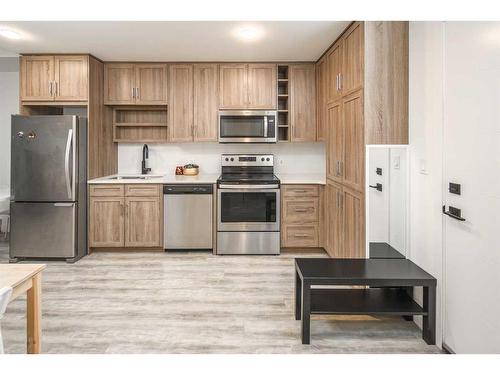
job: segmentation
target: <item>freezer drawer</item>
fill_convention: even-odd
[[[77,254],[77,243],[76,239],[77,217],[77,203],[29,203],[11,202],[10,213],[11,211],[11,218],[10,258],[74,258]]]

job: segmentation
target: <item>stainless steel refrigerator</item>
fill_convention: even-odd
[[[29,258],[48,259],[46,258],[64,259],[70,262],[75,261],[85,255],[87,247],[87,192],[86,188],[87,170],[87,118],[67,115],[53,116],[25,116],[13,115],[11,123],[11,196],[10,209],[11,221],[10,254],[11,262]]]

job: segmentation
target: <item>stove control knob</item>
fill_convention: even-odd
[[[232,158],[231,156],[230,161],[233,162],[234,160],[233,156]]]
[[[264,162],[265,158],[263,157],[262,156],[261,161]]]
[[[270,159],[269,157],[265,159],[267,160],[265,161],[268,161],[269,163]]]
[[[226,162],[229,161],[229,158],[226,157],[225,160]]]

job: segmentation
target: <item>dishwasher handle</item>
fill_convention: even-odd
[[[163,185],[163,194],[166,195],[192,194],[213,194],[213,185],[209,184],[195,184],[197,185],[189,184],[176,184],[174,185]]]

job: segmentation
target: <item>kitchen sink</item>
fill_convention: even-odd
[[[155,179],[163,177],[162,175],[124,175],[122,176],[115,176],[107,178],[107,179],[112,180],[124,180],[139,179],[144,180]]]

